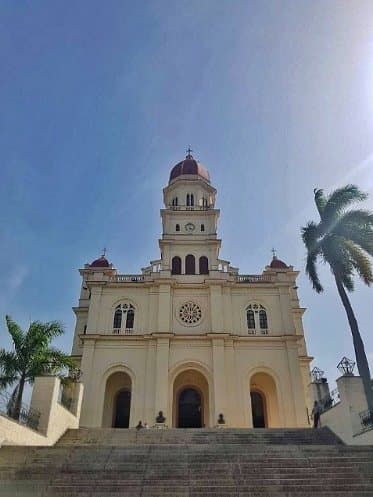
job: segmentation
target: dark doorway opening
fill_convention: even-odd
[[[265,403],[263,397],[259,392],[254,391],[250,393],[251,397],[252,415],[253,428],[266,428],[265,409]]]
[[[115,411],[113,427],[116,428],[128,428],[129,426],[130,413],[131,397],[131,392],[127,390],[121,390],[117,395],[115,403]]]
[[[188,388],[183,390],[180,394],[178,404],[178,428],[202,428],[202,413],[201,396],[196,390],[191,388]]]

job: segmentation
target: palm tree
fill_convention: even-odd
[[[11,401],[8,407],[8,414],[16,419],[19,419],[24,388],[26,383],[32,384],[36,376],[44,374],[57,374],[66,368],[74,368],[75,364],[72,358],[56,348],[50,346],[52,339],[61,335],[64,333],[63,327],[59,322],[55,321],[44,323],[37,321],[31,322],[28,331],[24,332],[11,318],[10,316],[6,316],[7,327],[14,346],[12,351],[7,351],[1,347],[0,352],[0,389],[6,388],[11,386],[13,390],[11,397]]]
[[[346,312],[352,335],[358,369],[363,382],[365,395],[369,409],[373,409],[373,393],[368,362],[357,322],[347,292],[352,292],[354,288],[354,275],[357,274],[369,287],[373,282],[373,274],[370,256],[373,256],[373,213],[366,210],[356,209],[347,209],[351,204],[365,200],[368,196],[355,185],[347,185],[326,196],[322,189],[314,189],[314,196],[315,202],[320,218],[320,223],[309,222],[302,230],[302,238],[307,250],[306,271],[316,292],[321,293],[323,289],[317,273],[316,264],[319,259],[323,262],[328,264],[335,280],[338,292]]]

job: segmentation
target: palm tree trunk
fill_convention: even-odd
[[[350,301],[342,283],[337,276],[335,279],[337,288],[347,315],[352,335],[358,369],[360,375],[362,379],[365,394],[368,407],[368,409],[373,410],[373,393],[369,366],[365,351],[364,344],[360,334],[358,324],[353,311]]]
[[[16,398],[15,403],[14,415],[15,419],[19,420],[21,411],[23,393],[25,384],[25,379],[22,375],[19,384],[19,386]]]

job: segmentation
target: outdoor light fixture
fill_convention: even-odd
[[[323,378],[324,372],[325,371],[323,371],[317,367],[314,367],[311,372],[311,375],[314,382],[318,382],[319,381]]]
[[[342,373],[343,376],[353,376],[353,371],[356,363],[346,357],[343,357],[337,366],[338,370]]]

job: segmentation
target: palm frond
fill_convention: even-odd
[[[317,272],[316,265],[318,254],[314,252],[313,253],[309,253],[307,257],[306,268],[306,272],[311,282],[314,289],[317,293],[321,293],[323,290],[323,288],[320,282]]]
[[[20,350],[22,347],[24,342],[25,336],[24,332],[23,331],[15,321],[8,315],[6,315],[6,322],[9,334],[11,335],[14,346],[16,350]]]
[[[357,245],[350,240],[345,240],[345,246],[350,255],[352,264],[365,284],[369,286],[373,283],[373,276],[372,265],[370,259],[366,253]]]
[[[326,221],[337,218],[340,213],[347,207],[353,203],[362,201],[367,198],[367,194],[363,192],[355,185],[350,184],[335,190],[328,196],[326,204],[323,211],[323,220]]]
[[[318,251],[319,247],[319,241],[318,243],[319,235],[319,225],[311,221],[312,222],[308,222],[306,226],[301,228],[301,233],[302,239],[306,247],[308,252]]]
[[[3,349],[0,349],[0,389],[5,388],[13,383],[18,380],[19,376],[17,366],[17,357],[15,353],[7,351]]]
[[[321,218],[325,207],[327,200],[324,194],[324,193],[323,189],[316,189],[315,187],[314,192],[314,200],[320,216]]]

